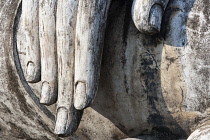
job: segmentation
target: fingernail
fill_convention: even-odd
[[[161,6],[156,4],[157,5],[153,5],[150,11],[150,17],[149,22],[153,29],[157,31],[158,32],[160,32],[162,19],[163,13],[162,7]]]
[[[35,77],[35,64],[32,62],[28,62],[27,66],[26,75],[26,80],[29,82],[33,82]]]
[[[66,132],[66,125],[68,117],[68,112],[66,108],[61,107],[61,108],[58,109],[57,114],[56,120],[55,131],[54,129],[55,134],[62,135],[66,133],[65,130]]]
[[[50,94],[51,90],[50,86],[48,82],[43,82],[42,87],[42,89],[40,101],[41,104],[49,104],[50,102],[51,97]]]
[[[81,110],[85,108],[86,107],[87,97],[86,88],[86,84],[82,82],[78,82],[75,89],[74,102],[74,106],[77,110]]]

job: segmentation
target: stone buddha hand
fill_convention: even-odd
[[[22,3],[22,8],[21,21],[19,26],[21,34],[18,38],[19,45],[18,47],[20,50],[25,48],[25,55],[21,61],[23,70],[25,74],[26,80],[30,83],[36,83],[41,82],[40,104],[51,105],[56,103],[56,111],[57,113],[55,129],[55,134],[66,135],[72,134],[78,127],[82,114],[82,110],[89,106],[92,102],[97,92],[100,73],[100,66],[103,48],[104,35],[106,24],[107,16],[111,0],[85,0],[81,1],[69,0],[45,0],[33,1],[23,0]],[[135,25],[140,32],[153,34],[160,33],[163,14],[169,0],[134,0],[131,13]]]

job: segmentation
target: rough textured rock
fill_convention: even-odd
[[[143,138],[147,135],[162,140],[187,139],[190,135],[189,140],[199,139],[209,135],[208,121],[209,117],[209,72],[210,21],[209,4],[209,0],[179,0],[175,2],[170,2],[165,11],[165,15],[162,25],[162,33],[155,35],[148,35],[140,33],[136,28],[131,17],[131,13],[132,1],[128,0],[123,1],[119,0],[113,0],[108,15],[108,19],[102,61],[99,90],[92,106],[84,111],[84,115],[79,127],[74,136],[65,138],[66,139],[97,140],[116,140],[131,137],[136,137]],[[53,133],[55,118],[55,105],[47,107],[39,103],[39,94],[41,91],[41,83],[27,85],[18,58],[15,42],[17,26],[14,22],[20,0],[2,0],[0,3],[0,92],[0,139],[53,139],[61,139]],[[195,132],[190,136],[193,131]]]

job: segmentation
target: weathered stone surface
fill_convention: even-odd
[[[208,140],[210,136],[210,126],[209,128],[210,124],[209,126],[209,120],[203,120],[199,125],[198,129],[197,129],[189,136],[187,140]]]
[[[209,55],[210,37],[209,0],[195,0],[170,2],[165,12],[166,16],[162,24],[164,31],[159,34],[153,36],[140,33],[136,28],[131,19],[131,11],[132,1],[128,0],[123,1],[117,0],[113,0],[109,11],[103,55],[99,89],[95,100],[92,106],[84,111],[84,115],[79,127],[74,136],[64,139],[101,140],[116,140],[131,137],[143,136],[148,135],[155,136],[159,139],[186,139],[195,130],[188,140],[200,139],[208,135],[208,123],[204,123],[209,117],[209,67],[210,60]],[[40,83],[28,85],[21,73],[20,63],[15,61],[17,54],[13,54],[13,45],[14,41],[13,34],[17,25],[14,26],[14,20],[20,0],[2,0],[0,3],[0,87],[0,139],[60,139],[53,134],[55,109],[54,106],[46,107],[39,103]]]

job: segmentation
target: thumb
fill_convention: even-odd
[[[160,31],[162,19],[163,14],[169,0],[135,0],[133,1],[132,12],[132,18],[134,22],[135,25],[140,32],[152,34],[158,33]]]

